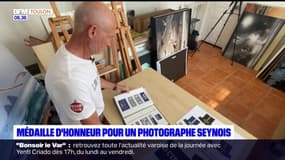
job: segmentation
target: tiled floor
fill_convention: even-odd
[[[270,139],[282,116],[285,116],[285,93],[278,90],[267,85],[261,81],[255,78],[256,72],[245,67],[237,63],[231,65],[231,61],[221,55],[221,50],[205,43],[203,43],[199,51],[192,56],[188,55],[188,74],[175,83],[180,86],[198,98],[209,106],[216,110],[258,138],[265,139]]]

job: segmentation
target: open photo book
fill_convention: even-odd
[[[116,96],[114,96],[114,100],[116,105],[125,124],[130,125],[165,125],[169,124],[162,114],[161,113],[156,107],[154,103],[151,98],[147,92],[145,88],[140,87],[140,88],[135,89],[130,91],[129,92],[120,94]]]

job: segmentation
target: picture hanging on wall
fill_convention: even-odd
[[[235,29],[236,37],[233,32],[233,34],[224,51],[223,54],[226,58],[232,59],[236,62],[241,64],[249,68],[253,68],[260,58],[267,47],[271,42],[275,36],[279,31],[284,23],[285,22],[281,19],[276,18],[258,14],[254,13],[250,13],[245,11],[241,17],[240,22]],[[233,48],[235,43],[235,51]]]
[[[191,9],[181,9],[176,11],[175,11],[165,14],[152,17],[151,18],[151,40],[152,52],[157,55],[155,55],[155,59],[158,60],[168,57],[180,50],[181,50],[187,47],[188,39],[188,33],[191,16]]]

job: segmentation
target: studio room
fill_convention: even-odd
[[[209,2],[205,1],[150,2],[128,1],[118,2],[108,1],[92,5],[77,1],[62,1],[24,2],[16,1],[14,2],[0,2],[1,18],[0,41],[0,71],[1,75],[0,88],[0,139],[13,139],[13,125],[31,125],[35,124],[48,125],[90,124],[109,125],[176,125],[180,126],[193,125],[197,126],[232,125],[234,129],[234,139],[275,139],[284,140],[285,136],[285,2],[255,1],[251,2],[237,1]],[[215,134],[227,134],[227,130],[218,130]]]

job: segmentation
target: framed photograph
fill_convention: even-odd
[[[169,12],[169,13],[151,17],[151,47],[152,53],[154,56],[154,60],[156,63],[156,61],[170,56],[180,50],[187,47],[188,41],[188,35],[191,18],[191,9],[180,9],[180,10]]]
[[[226,47],[223,53],[224,56],[230,59],[232,59],[236,62],[241,64],[249,68],[253,68],[256,64],[260,58],[267,47],[272,41],[283,25],[284,24],[284,20],[279,19],[272,17],[257,14],[253,13],[244,12],[243,16],[241,18],[240,22],[237,26]],[[235,51],[233,48],[235,43]]]
[[[280,55],[280,57],[276,62],[276,63],[272,65],[274,65],[273,69],[270,71],[268,76],[266,80],[265,81],[267,84],[271,86],[284,92],[285,92],[285,48],[283,47],[279,55]]]

